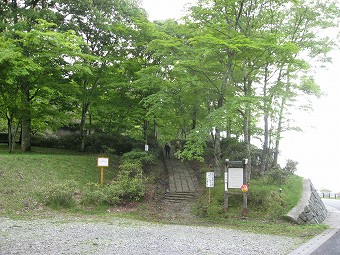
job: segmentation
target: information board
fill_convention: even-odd
[[[228,188],[241,188],[241,187],[243,184],[243,168],[229,168],[228,171]]]
[[[207,172],[206,175],[206,187],[210,188],[214,187],[214,172]]]

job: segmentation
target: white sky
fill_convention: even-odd
[[[304,132],[288,132],[283,134],[284,138],[281,143],[281,162],[285,162],[286,159],[291,159],[299,162],[297,174],[306,178],[309,178],[317,189],[326,188],[336,192],[340,192],[340,163],[337,158],[340,157],[340,64],[340,50],[332,52],[333,64],[328,64],[326,69],[319,69],[316,75],[316,79],[323,91],[328,95],[314,102],[314,111],[309,113],[301,112],[293,113],[296,124],[302,128]],[[183,10],[186,3],[196,3],[198,0],[142,0],[142,6],[148,12],[150,20],[163,20],[169,18],[178,18],[184,14]]]
[[[191,4],[197,3],[197,0],[141,0],[142,4],[142,7],[148,12],[149,16],[149,20],[153,21],[156,20],[164,20],[170,18],[180,18],[185,13],[184,10],[185,5],[189,3],[193,3]]]

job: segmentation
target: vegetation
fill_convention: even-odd
[[[273,221],[282,220],[284,215],[286,214],[296,205],[300,198],[302,190],[302,178],[295,175],[290,175],[285,183],[272,182],[267,176],[260,178],[254,179],[250,181],[248,195],[249,213],[248,218],[266,221]],[[215,187],[211,191],[210,205],[208,198],[208,191],[202,196],[195,209],[197,215],[210,219],[240,219],[243,205],[243,195],[241,190],[230,189],[229,194],[229,202],[228,211],[224,213],[224,181],[221,177],[215,180]]]
[[[8,135],[8,154],[2,152],[0,160],[0,212],[13,213],[44,205],[79,209],[83,207],[105,207],[141,200],[158,191],[153,186],[151,194],[145,187],[153,184],[160,174],[160,163],[153,157],[164,142],[172,141],[178,158],[204,161],[214,167],[214,171],[219,174],[223,160],[231,157],[235,160],[247,158],[250,164],[248,175],[253,177],[250,198],[258,204],[270,205],[270,201],[275,201],[277,206],[266,213],[265,218],[276,217],[286,211],[294,200],[286,189],[290,185],[296,185],[297,180],[289,176],[296,170],[296,162],[290,161],[283,167],[278,165],[279,149],[283,131],[298,130],[289,114],[292,109],[310,110],[311,104],[297,104],[296,98],[321,97],[322,89],[314,82],[313,71],[331,60],[328,54],[336,45],[332,40],[318,31],[338,27],[340,11],[335,0],[318,1],[296,0],[245,1],[199,0],[196,6],[189,7],[187,16],[180,21],[171,20],[150,22],[137,0],[73,1],[32,0],[0,1],[0,132]],[[113,157],[113,162],[105,172],[106,186],[101,190],[97,184],[98,172],[93,165],[98,154]],[[207,207],[202,201],[196,213],[214,217],[221,214],[221,198],[214,194],[213,203]],[[140,149],[149,144],[151,155],[133,149]],[[259,188],[263,182],[275,183],[276,187]],[[22,153],[17,153],[16,144],[20,144]],[[279,186],[283,189],[283,193],[276,193]],[[56,153],[62,149],[70,153]]]
[[[16,152],[11,154],[5,153],[5,146],[1,145],[0,160],[1,165],[0,174],[0,215],[15,217],[44,217],[52,214],[75,215],[83,217],[88,213],[93,217],[99,216],[102,221],[113,216],[130,217],[151,221],[156,221],[186,224],[198,224],[234,228],[259,233],[274,234],[310,238],[326,228],[322,225],[298,226],[282,220],[282,215],[296,204],[301,188],[301,179],[291,174],[288,182],[284,184],[272,183],[265,175],[263,178],[251,180],[249,198],[250,212],[247,220],[240,217],[242,199],[240,193],[234,193],[230,198],[230,208],[227,214],[223,212],[223,185],[222,180],[216,180],[216,186],[212,191],[211,205],[207,205],[207,193],[197,200],[192,212],[184,216],[176,215],[176,210],[173,205],[169,208],[160,207],[159,200],[166,190],[166,185],[162,184],[164,173],[162,163],[153,154],[137,151],[125,154],[121,158],[110,154],[110,162],[109,167],[105,169],[104,188],[99,187],[99,170],[96,166],[97,155],[86,154],[70,151],[32,147],[31,154]],[[200,164],[203,173],[205,164]],[[282,187],[282,194],[278,191]],[[152,161],[148,160],[153,157]]]
[[[56,209],[56,208],[63,209],[63,208],[85,210],[91,207],[94,211],[111,206],[116,206],[143,199],[146,192],[144,187],[148,185],[147,177],[144,173],[143,167],[151,163],[142,163],[142,161],[148,162],[153,156],[144,152],[131,152],[120,162],[119,157],[110,156],[110,166],[104,170],[105,185],[102,189],[99,185],[100,172],[96,164],[97,155],[80,154],[75,152],[69,151],[51,150],[47,151],[33,146],[34,152],[27,154],[19,153],[11,154],[7,154],[2,151],[0,159],[1,166],[0,179],[1,186],[0,191],[2,195],[0,199],[0,212],[3,214],[24,214],[27,212],[39,213],[46,206]],[[156,170],[147,176],[153,181],[154,175],[158,175]],[[128,158],[135,154],[133,161]]]
[[[67,129],[74,135],[68,145],[80,150],[101,153],[108,150],[121,155],[133,148],[130,142],[153,145],[174,140],[184,140],[184,148],[178,154],[179,158],[202,159],[208,142],[213,144],[213,165],[218,173],[221,162],[221,135],[242,140],[246,149],[246,158],[251,159],[252,143],[260,141],[262,148],[256,171],[261,174],[277,165],[281,138],[284,131],[294,129],[299,130],[290,119],[289,113],[292,108],[309,109],[310,105],[297,105],[296,98],[300,96],[308,98],[322,95],[320,87],[314,82],[312,60],[318,67],[331,60],[327,54],[336,46],[332,40],[317,31],[336,27],[340,13],[335,1],[244,1],[236,2],[202,0],[190,8],[181,22],[171,20],[151,22],[137,0],[75,1],[63,0],[57,1],[43,0],[31,1],[0,1],[0,131],[8,133],[9,151],[15,151],[16,142],[20,141],[22,151],[29,151],[36,141],[48,145],[51,139],[64,137],[59,131]],[[114,148],[112,137],[124,137],[128,141]],[[125,145],[124,150],[116,151]]]

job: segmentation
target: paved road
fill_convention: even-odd
[[[325,205],[333,207],[339,210],[340,210],[340,200],[332,199],[322,199],[322,201],[323,201]]]
[[[332,199],[322,199],[328,211],[328,217],[323,223],[329,226],[330,228],[301,246],[288,255],[340,255],[340,201]]]
[[[340,230],[338,230],[335,234],[318,248],[313,252],[309,255],[339,255],[340,253]]]
[[[340,231],[338,228],[338,231],[325,242],[318,248],[313,252],[309,255],[339,255],[340,253]],[[330,206],[338,210],[340,210],[340,200],[330,199],[322,199],[324,203],[326,206]],[[335,209],[332,213],[336,213]]]

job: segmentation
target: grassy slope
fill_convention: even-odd
[[[71,152],[67,154],[60,154],[60,151],[54,150],[45,150],[34,148],[33,152],[26,154],[20,153],[8,154],[2,145],[0,155],[0,213],[5,213],[10,214],[14,213],[18,214],[26,207],[34,203],[37,192],[53,184],[68,180],[75,180],[81,186],[89,182],[99,182],[99,169],[96,165],[97,156],[93,155],[83,155]],[[113,173],[113,165],[109,169],[105,169],[105,180],[109,180]]]
[[[76,180],[80,188],[88,182],[95,182],[99,183],[99,169],[96,165],[97,155],[87,155],[55,150],[50,150],[34,148],[32,153],[24,154],[19,152],[12,154],[8,154],[6,148],[3,144],[0,148],[0,215],[12,216],[17,215],[32,215],[34,216],[47,214],[48,209],[36,203],[36,194],[53,183],[58,183],[67,180]],[[265,221],[259,221],[258,219],[266,216],[267,211],[272,211],[267,208],[259,207],[253,207],[250,193],[250,204],[251,208],[250,219],[246,221],[233,216],[223,217],[218,220],[212,218],[200,219],[195,221],[196,224],[215,224],[260,233],[280,234],[294,236],[310,237],[319,233],[324,229],[324,226],[305,226],[301,227],[288,224],[281,224]],[[147,220],[160,220],[157,218],[152,218],[153,212],[157,206],[157,201],[152,209],[152,203],[141,204],[138,209],[132,212],[123,213],[119,212],[117,216],[140,218]],[[110,159],[110,167],[105,170],[105,181],[107,182],[115,176],[116,163],[117,159]],[[250,185],[255,192],[264,193],[278,187],[264,186],[256,181]],[[217,194],[219,189],[223,189],[223,183],[217,180],[217,186],[213,193],[213,201],[223,201],[223,196]],[[236,215],[240,212],[239,202],[231,204],[230,213]],[[95,211],[94,209],[93,213],[99,213],[99,216],[105,218],[103,210]],[[179,223],[188,224],[194,224],[186,221]],[[299,192],[294,187],[290,189]],[[287,206],[291,207],[295,202]],[[168,209],[173,212],[173,208]],[[108,216],[112,217],[112,213]],[[254,220],[250,220],[253,216]]]

